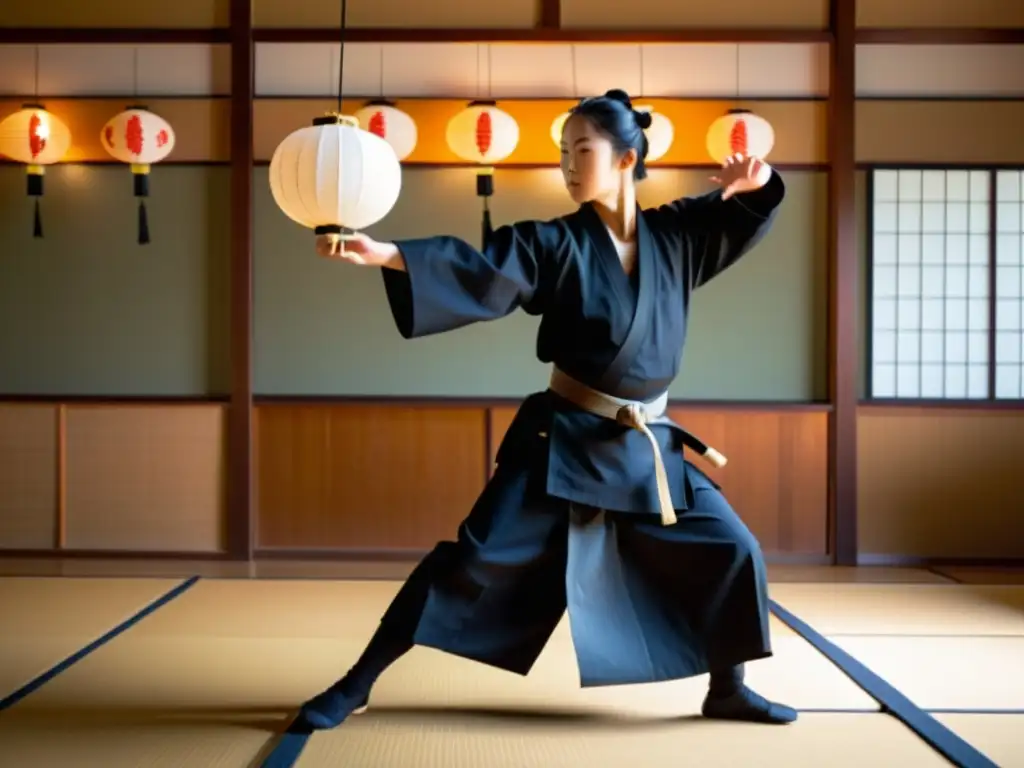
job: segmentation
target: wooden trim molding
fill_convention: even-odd
[[[107,44],[225,44],[230,42],[230,28],[142,28],[120,27],[115,28],[33,27],[19,28],[0,28],[0,44],[6,45]]]
[[[65,550],[67,537],[67,407],[64,403],[57,406],[55,415],[56,431],[55,447],[56,451],[56,500],[54,538],[54,545],[57,550]]]
[[[561,0],[540,0],[540,15],[539,24],[540,28],[547,29],[556,30],[561,27]]]
[[[231,0],[230,10],[231,28],[232,99],[230,125],[231,147],[231,236],[230,269],[231,301],[230,309],[231,383],[227,439],[228,490],[226,524],[228,553],[235,560],[251,560],[253,548],[253,361],[253,189],[254,131],[253,127],[254,65],[253,20],[252,0]]]
[[[533,28],[498,29],[444,28],[350,28],[346,30],[346,41],[356,43],[511,43],[813,43],[827,43],[830,39],[829,30],[801,29],[730,29],[600,29],[570,29],[541,26]],[[256,28],[255,35],[256,42],[295,43],[327,43],[340,41],[340,29],[324,27],[320,28]]]
[[[829,253],[829,388],[832,409],[829,418],[829,499],[832,551],[836,564],[852,566],[857,562],[857,412],[859,351],[857,342],[859,262],[857,242],[856,202],[855,95],[856,65],[855,35],[856,0],[830,0],[830,23],[833,34],[830,61],[829,142],[828,152],[831,162],[828,209]]]
[[[361,43],[410,42],[627,43],[830,43],[833,38],[831,30],[799,29],[706,29],[606,30],[562,29],[557,26],[560,17],[547,7],[559,5],[543,0],[540,26],[536,28],[508,29],[351,28],[346,32],[348,41]],[[225,44],[231,42],[231,28],[118,28],[10,27],[0,29],[0,44]],[[860,28],[855,31],[855,44],[1024,45],[1024,28]],[[331,28],[255,28],[254,42],[315,43],[339,41],[339,30]]]
[[[1017,45],[1024,44],[1024,28],[934,28],[861,28],[856,30],[855,35],[856,44],[935,45]]]

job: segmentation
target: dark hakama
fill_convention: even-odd
[[[442,542],[417,566],[382,620],[414,642],[520,674],[528,673],[567,607],[583,686],[650,682],[689,677],[771,655],[765,569],[759,545],[710,479],[683,458],[679,429],[674,424],[651,426],[661,446],[678,522],[664,527],[659,516],[651,447],[642,433],[585,411],[547,390],[527,398],[499,448],[496,472],[452,542]],[[604,224],[591,206],[549,222],[528,222],[497,228],[483,254],[457,238],[443,237],[398,242],[408,271],[383,271],[387,296],[401,335],[415,338],[505,316],[518,309],[541,316],[537,355],[587,385],[620,398],[649,401],[663,393],[679,372],[691,292],[733,264],[764,236],[785,193],[781,178],[775,172],[765,188],[723,201],[719,191],[638,212],[637,269],[627,276]]]

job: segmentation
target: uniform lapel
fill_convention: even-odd
[[[604,373],[598,388],[612,395],[637,355],[646,330],[651,323],[654,273],[653,264],[653,240],[641,209],[637,206],[637,248],[638,290],[634,299],[630,278],[623,268],[612,239],[603,221],[590,204],[583,206],[583,221],[603,267],[622,296],[626,305],[632,308],[632,316],[628,332],[617,354]]]

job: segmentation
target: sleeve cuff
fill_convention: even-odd
[[[773,167],[771,175],[767,183],[759,189],[734,195],[728,202],[734,202],[748,212],[761,219],[768,219],[785,197],[785,185],[777,171]]]

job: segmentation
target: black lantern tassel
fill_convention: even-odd
[[[147,212],[144,200],[140,198],[138,210],[138,244],[148,244],[150,241]]]
[[[145,200],[149,192],[149,176],[150,166],[146,164],[132,164],[134,196],[139,198],[138,219],[138,235],[137,242],[141,245],[148,244],[150,240],[147,211],[145,205]]]
[[[482,226],[482,248],[486,249],[491,241],[493,234],[493,229],[490,211],[488,201],[493,194],[493,168],[487,168],[478,173],[477,178],[477,195],[482,198],[483,203]]]
[[[27,168],[27,194],[35,199],[34,208],[34,219],[33,234],[34,238],[43,238],[43,233],[40,206],[40,199],[43,195],[44,191],[44,169],[42,166],[30,165]]]
[[[484,198],[483,203],[482,226],[482,246],[485,251],[490,244],[493,234],[493,227],[487,198]]]

